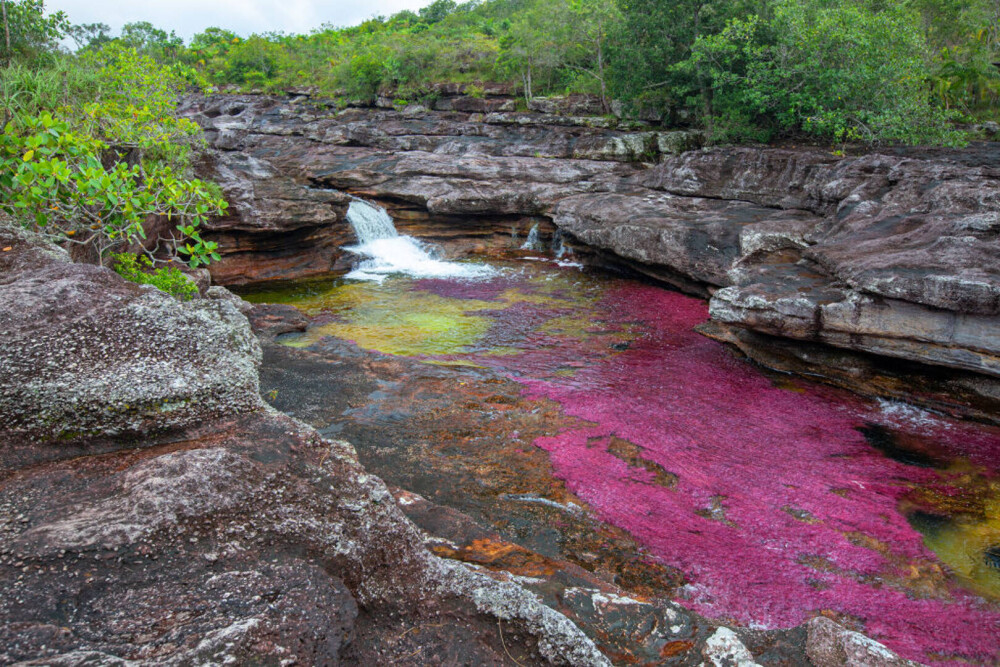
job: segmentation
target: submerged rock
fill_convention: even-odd
[[[46,664],[226,664],[230,663],[375,664],[416,659],[431,664],[501,664],[510,658],[525,664],[607,665],[608,661],[575,625],[518,585],[433,556],[381,480],[364,471],[349,443],[322,439],[314,430],[265,406],[257,392],[260,349],[236,298],[214,289],[210,299],[184,304],[152,288],[141,288],[100,267],[73,264],[44,242],[5,224],[0,230],[0,295],[3,344],[0,348],[0,462],[0,630],[0,662]]]
[[[721,324],[769,335],[771,341],[801,341],[913,363],[912,376],[917,379],[929,365],[982,376],[970,385],[965,414],[981,416],[1000,400],[1000,326],[1000,147],[981,143],[964,151],[899,149],[846,158],[815,150],[759,148],[700,148],[704,137],[693,131],[654,132],[602,117],[572,115],[593,110],[592,100],[550,99],[533,103],[538,113],[351,109],[343,111],[307,97],[217,96],[188,99],[181,110],[203,126],[212,148],[204,173],[222,181],[234,213],[212,227],[225,259],[212,268],[216,283],[241,284],[325,274],[348,268],[339,247],[354,240],[343,218],[346,192],[378,200],[395,216],[400,231],[439,242],[452,254],[512,246],[511,230],[523,236],[535,224],[551,236],[553,222],[587,259],[634,271],[713,300],[712,315]],[[838,368],[800,362],[810,374],[840,375]],[[885,380],[854,385],[854,389],[878,395]]]

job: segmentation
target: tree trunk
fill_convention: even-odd
[[[704,121],[705,127],[710,135],[714,130],[712,100],[712,92],[708,84],[700,62],[696,67],[696,75],[702,100]],[[700,13],[703,5],[699,5],[695,10],[694,19],[694,38],[690,46],[689,51],[693,51],[694,44],[700,36]]]
[[[526,75],[525,93],[526,103],[530,103],[530,100],[533,99],[532,80],[532,61],[530,55],[527,62],[528,64]]]
[[[4,27],[5,43],[5,62],[9,63],[11,59],[11,46],[7,8],[7,4],[6,0],[0,0],[0,8],[2,8],[2,15]]]
[[[603,54],[603,34],[598,38],[597,47],[597,61],[599,78],[601,93],[601,99],[602,109],[605,113],[609,113],[609,105],[607,99],[606,83],[605,78]]]

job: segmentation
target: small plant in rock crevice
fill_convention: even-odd
[[[145,255],[136,255],[129,253],[116,253],[112,255],[114,263],[113,270],[125,279],[138,284],[146,284],[151,285],[183,301],[192,299],[197,292],[197,287],[184,273],[177,268],[172,266],[154,268],[151,260]]]

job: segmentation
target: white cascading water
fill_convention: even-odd
[[[398,234],[391,216],[383,209],[364,201],[355,199],[350,203],[347,215],[347,219],[358,238],[359,245],[363,245],[372,241],[384,239],[397,238]]]
[[[540,251],[544,249],[544,247],[540,239],[539,232],[539,227],[537,223],[531,227],[525,242],[521,247],[522,250]]]
[[[410,236],[401,236],[397,233],[391,216],[383,209],[361,200],[353,200],[349,206],[347,218],[357,237],[359,244],[345,248],[362,258],[346,278],[380,282],[390,275],[401,274],[423,278],[478,279],[495,275],[495,270],[488,266],[444,261],[434,256],[429,246]]]

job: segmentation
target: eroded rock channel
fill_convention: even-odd
[[[556,664],[871,665],[996,663],[1000,614],[1000,383],[1000,249],[1000,149],[988,143],[960,153],[874,154],[842,159],[811,150],[695,148],[699,137],[610,121],[534,114],[337,109],[306,96],[189,99],[182,110],[204,127],[211,147],[201,168],[224,186],[232,214],[210,224],[224,259],[212,267],[214,286],[191,305],[122,281],[108,270],[70,263],[61,251],[0,223],[0,415],[5,440],[0,481],[1,662],[45,664]],[[385,207],[398,233],[435,243],[450,261],[447,275],[359,263],[347,210],[358,196]]]

